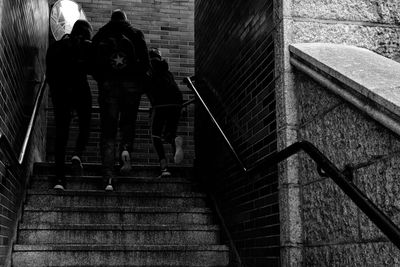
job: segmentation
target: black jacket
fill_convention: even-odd
[[[101,64],[96,64],[100,56],[97,54],[99,43],[107,38],[116,34],[117,33],[121,33],[125,36],[130,39],[135,48],[135,54],[138,59],[138,63],[134,70],[129,75],[125,75],[127,79],[131,79],[142,78],[146,76],[150,69],[150,65],[147,46],[142,31],[132,27],[127,21],[110,21],[100,29],[95,35],[92,40],[93,46],[94,47],[92,55],[94,58],[93,62],[95,63],[94,70],[94,78],[99,81],[103,79],[112,78],[109,73],[105,70],[101,68]]]
[[[87,76],[90,72],[90,60],[91,42],[87,40],[81,40],[77,38],[74,38],[67,34],[60,40],[55,42],[49,46],[46,56],[46,74],[48,83],[50,86],[50,90],[54,92],[55,90],[60,94],[68,94],[72,92],[79,93],[80,90],[90,90],[87,79]]]
[[[158,58],[151,58],[152,71],[152,75],[151,80],[148,85],[147,91],[147,95],[153,107],[161,106],[176,105],[181,105],[183,101],[182,94],[174,78],[173,74],[169,71],[169,67],[167,62]]]

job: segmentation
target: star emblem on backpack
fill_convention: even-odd
[[[126,67],[127,65],[127,58],[125,54],[120,52],[116,52],[118,53],[114,53],[111,57],[111,64],[112,68],[117,69],[115,70],[120,70]]]

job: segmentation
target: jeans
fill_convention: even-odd
[[[76,111],[78,117],[79,133],[77,137],[74,154],[81,157],[84,150],[87,144],[90,132],[91,111],[92,105],[92,99],[90,89],[88,86],[77,87],[78,90],[73,90],[70,88],[64,88],[60,87],[56,88],[51,88],[51,95],[54,108],[55,122],[56,129],[55,138],[55,155],[56,175],[57,179],[65,180],[65,161],[66,147],[69,136],[69,129],[73,111]]]
[[[99,82],[99,101],[100,111],[101,133],[101,151],[103,170],[103,176],[112,176],[112,172],[115,162],[115,149],[117,133],[119,126],[121,137],[120,150],[127,150],[131,153],[133,149],[133,145],[135,133],[136,120],[141,98],[143,93],[141,83],[132,81],[120,81],[114,80],[112,81]]]
[[[175,142],[176,133],[181,113],[181,105],[172,105],[170,106],[162,106],[153,108],[152,117],[151,132],[154,149],[156,150],[158,156],[160,161],[166,158],[164,148],[162,142],[162,138],[171,145],[175,152]]]

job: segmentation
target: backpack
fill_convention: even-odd
[[[133,70],[134,70],[137,60],[134,44],[127,36],[122,33],[119,33],[112,35],[99,42],[98,51],[98,55],[99,63],[101,68],[105,73],[114,74],[127,74]]]

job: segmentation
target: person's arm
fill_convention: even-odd
[[[150,62],[147,45],[145,40],[144,35],[141,31],[137,30],[136,32],[135,30],[135,36],[136,42],[135,46],[137,50],[137,54],[139,61],[141,71],[142,70],[143,70],[143,74],[147,75],[151,75],[151,67]]]

